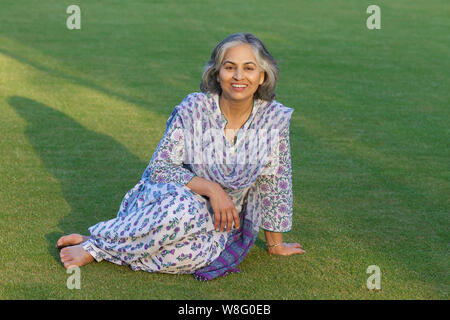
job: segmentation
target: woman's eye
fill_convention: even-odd
[[[252,67],[244,67],[244,70],[250,71],[254,71],[255,69]],[[225,66],[224,69],[227,70],[232,70],[235,68],[232,66]]]

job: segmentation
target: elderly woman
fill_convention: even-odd
[[[305,253],[298,243],[283,243],[281,234],[290,230],[292,225],[292,188],[289,125],[293,109],[284,106],[274,100],[279,71],[275,61],[259,39],[249,33],[238,33],[228,37],[217,45],[205,67],[199,93],[189,94],[172,112],[167,122],[165,132],[139,182],[125,195],[116,218],[89,227],[90,237],[76,234],[61,237],[57,242],[62,262],[66,268],[103,260],[130,267],[134,270],[169,273],[190,273],[200,280],[209,280],[239,271],[237,267],[246,256],[256,240],[260,228],[264,229],[269,254],[288,255]]]

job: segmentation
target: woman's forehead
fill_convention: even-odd
[[[252,47],[250,46],[252,45],[245,44],[241,44],[229,48],[226,50],[223,59],[223,64],[227,62],[234,63],[240,63],[244,64],[251,63],[257,65],[257,61]]]

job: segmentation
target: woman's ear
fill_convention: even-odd
[[[260,79],[259,84],[260,85],[264,82],[266,74],[266,73],[265,71],[261,71],[260,75]]]

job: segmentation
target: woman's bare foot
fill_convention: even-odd
[[[268,249],[268,253],[270,254],[285,255],[302,254],[306,253],[305,249],[304,251],[301,244],[296,243],[287,243],[283,242],[281,245],[271,248]]]
[[[84,249],[81,245],[72,246],[66,247],[61,250],[60,255],[61,261],[66,269],[67,269],[73,266],[82,266],[94,261],[94,258],[86,251]]]
[[[56,248],[60,249],[68,246],[72,246],[80,244],[88,240],[89,238],[88,236],[84,236],[79,234],[72,234],[62,237],[57,241]]]

